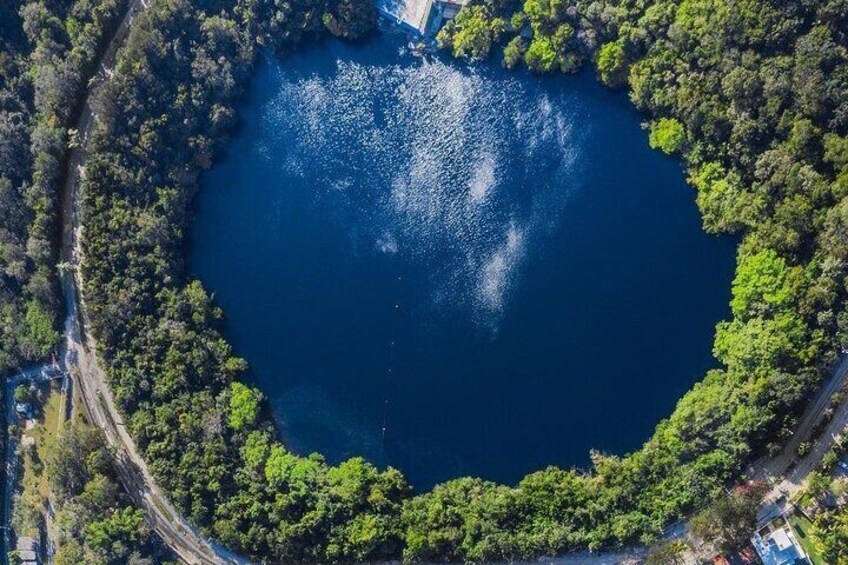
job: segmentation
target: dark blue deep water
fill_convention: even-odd
[[[190,266],[227,312],[225,333],[252,368],[253,378],[269,399],[288,446],[298,452],[320,451],[332,462],[357,454],[402,469],[418,489],[466,473],[508,483],[547,465],[584,465],[590,448],[619,453],[639,447],[684,392],[712,366],[711,346],[715,323],[727,314],[735,242],[705,235],[680,163],[648,148],[646,133],[625,95],[604,90],[592,75],[539,77],[503,70],[495,63],[470,67],[438,57],[423,60],[408,53],[400,36],[383,34],[357,47],[332,41],[260,66],[240,109],[243,121],[226,154],[208,174],[198,203]]]

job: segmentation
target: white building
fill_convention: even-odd
[[[782,516],[761,530],[750,539],[764,565],[792,565],[798,563],[807,563],[807,556],[785,519]]]
[[[38,551],[38,543],[35,538],[23,536],[18,538],[15,550],[15,552],[19,558],[22,565],[39,565],[40,561]]]
[[[426,36],[435,33],[441,26],[445,20],[454,18],[461,8],[467,4],[469,0],[379,0],[378,9],[381,14],[391,21],[415,33]]]

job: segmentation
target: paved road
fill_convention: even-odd
[[[833,375],[823,386],[814,399],[801,421],[798,429],[779,455],[772,459],[759,464],[755,462],[749,473],[754,479],[766,481],[773,486],[766,496],[759,518],[761,524],[768,523],[788,507],[788,501],[803,488],[806,477],[817,468],[825,454],[832,448],[838,436],[848,431],[848,399],[844,400],[835,410],[832,418],[820,436],[813,444],[809,454],[796,462],[796,452],[800,443],[811,440],[811,433],[829,407],[832,395],[845,385],[848,374],[848,356],[841,361]]]

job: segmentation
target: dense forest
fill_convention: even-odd
[[[812,534],[817,546],[820,550],[824,559],[829,563],[840,565],[848,562],[848,511],[835,509],[827,509],[818,514],[813,525]]]
[[[122,0],[29,0],[20,2],[4,2],[0,8],[0,220],[0,374],[47,356],[56,345],[60,303],[57,282],[57,205],[66,147],[72,136],[67,128],[75,111],[86,77],[91,76],[93,64],[104,40],[115,26],[123,4]]]
[[[44,464],[50,489],[56,501],[54,523],[57,530],[57,545],[54,556],[55,565],[152,565],[156,563],[177,563],[163,558],[159,542],[152,533],[141,510],[133,506],[128,496],[120,487],[112,465],[111,456],[99,431],[80,423],[66,425],[56,440]]]
[[[103,88],[95,105],[99,120],[91,141],[83,190],[85,295],[93,327],[100,341],[116,398],[128,416],[127,424],[157,479],[188,518],[232,548],[271,561],[369,560],[400,555],[402,544],[401,507],[410,490],[398,471],[381,472],[360,458],[329,468],[319,456],[296,457],[277,441],[258,393],[234,380],[245,368],[216,329],[221,315],[199,283],[183,281],[183,236],[199,174],[209,163],[235,119],[233,102],[247,79],[259,47],[284,52],[305,37],[317,37],[325,28],[345,37],[354,37],[375,24],[375,8],[318,1],[296,4],[272,1],[193,3],[188,0],[160,0],[138,18],[119,57],[112,79]]]
[[[483,58],[498,50],[506,66],[524,65],[534,72],[573,71],[590,62],[607,86],[626,89],[649,123],[648,143],[683,160],[708,232],[735,231],[741,237],[730,320],[717,326],[714,354],[721,365],[687,394],[641,450],[622,457],[594,453],[590,470],[544,469],[509,487],[474,478],[457,478],[415,497],[398,470],[380,470],[359,458],[331,467],[318,455],[296,457],[278,441],[260,393],[238,381],[246,366],[221,336],[222,315],[198,281],[186,280],[183,262],[185,235],[201,171],[209,167],[236,121],[234,105],[261,50],[292,56],[297,44],[330,33],[353,40],[371,30],[377,16],[369,0],[156,0],[134,25],[111,79],[100,88],[84,184],[84,295],[109,377],[129,427],[158,481],[192,522],[228,546],[266,562],[364,561],[401,556],[408,561],[481,560],[525,557],[655,540],[664,526],[717,497],[754,455],[779,450],[809,396],[848,341],[848,37],[847,1],[547,0],[472,2],[439,36],[440,43],[460,57]],[[60,53],[73,52],[77,18],[34,1],[47,15],[35,19],[47,32],[3,13],[3,90],[0,185],[3,282],[3,342],[7,359],[34,358],[49,350],[55,306],[50,239],[55,228],[55,163],[65,146],[68,105],[46,102],[32,82],[42,74],[27,71],[37,58],[30,35]],[[839,515],[819,529],[839,533]],[[51,70],[61,69],[62,56],[50,53]]]

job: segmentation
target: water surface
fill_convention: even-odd
[[[271,402],[286,443],[297,452],[319,451],[334,462],[356,454],[401,468],[418,488],[467,473],[509,483],[546,465],[584,465],[591,447],[619,453],[638,447],[679,398],[714,362],[710,354],[714,324],[727,314],[734,242],[705,235],[679,163],[650,150],[638,116],[624,95],[602,89],[591,74],[540,78],[490,65],[467,66],[440,58],[418,59],[407,53],[399,36],[382,35],[357,47],[330,41],[285,59],[263,62],[240,109],[243,123],[226,154],[206,177],[193,236],[191,266],[227,312],[226,335],[251,365],[253,377]]]

